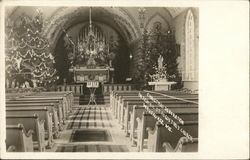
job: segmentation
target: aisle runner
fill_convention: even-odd
[[[88,144],[84,145],[80,144],[81,145],[75,145],[59,146],[56,151],[57,152],[129,152],[128,148],[126,146],[122,145],[111,145],[99,144],[101,145],[93,144]]]
[[[90,128],[94,127],[95,128],[99,128],[112,127],[112,125],[110,122],[110,114],[106,109],[105,107],[91,106],[87,106],[85,107],[79,107],[71,117],[70,116],[69,123],[67,129],[77,129],[86,128]]]
[[[115,144],[118,142],[114,142],[111,134],[109,129],[114,129],[114,126],[110,123],[112,122],[111,115],[110,111],[106,107],[100,106],[81,106],[73,108],[74,112],[72,116],[69,117],[68,123],[67,130],[71,130],[72,128],[72,133],[69,139],[70,144],[59,144],[57,147],[56,152],[130,152],[126,145],[120,144]],[[102,144],[107,142],[110,144]],[[92,144],[96,142],[98,144]]]
[[[109,131],[104,129],[87,129],[81,130],[83,129],[79,130],[79,129],[77,130],[73,130],[72,135],[70,139],[70,142],[87,142],[96,141],[94,142],[99,141],[112,141],[111,135]]]

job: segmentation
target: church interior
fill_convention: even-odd
[[[199,9],[194,7],[122,7],[52,6],[7,6],[5,10],[5,68],[6,152],[198,152],[199,136],[199,112],[198,62],[199,54]]]

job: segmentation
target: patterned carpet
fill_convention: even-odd
[[[70,139],[71,142],[83,142],[100,141],[112,141],[111,135],[110,134],[108,130],[92,129],[86,129],[84,130],[74,130],[72,133],[72,135]]]
[[[76,129],[89,128],[93,127],[95,128],[99,128],[112,127],[112,125],[110,122],[110,114],[107,110],[106,107],[91,106],[88,106],[84,107],[79,107],[74,113],[70,118],[69,123],[67,129]]]
[[[87,145],[75,145],[59,146],[56,151],[57,152],[129,152],[128,148],[126,146],[122,145],[108,145],[102,144],[98,145],[94,144],[89,144]]]
[[[129,152],[127,144],[121,141],[119,135],[117,141],[113,139],[118,136],[116,125],[112,119],[111,112],[108,107],[104,105],[94,106],[81,105],[79,106],[74,106],[72,114],[67,121],[68,123],[65,132],[67,138],[58,143],[55,149],[56,152]]]

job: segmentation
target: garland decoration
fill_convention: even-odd
[[[31,18],[24,14],[20,15],[15,21],[11,21],[9,18],[6,22],[6,30],[5,34],[6,42],[5,48],[6,58],[6,77],[9,83],[14,82],[20,86],[13,85],[11,86],[19,87],[26,82],[29,82],[33,87],[44,86],[51,84],[57,80],[56,74],[56,70],[54,67],[54,57],[51,52],[49,43],[47,39],[42,35],[43,29],[43,16],[41,11],[37,9],[37,14],[32,18]]]

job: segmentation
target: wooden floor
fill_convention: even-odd
[[[124,132],[113,117],[111,113],[109,105],[77,105],[73,107],[73,111],[69,117],[63,130],[60,135],[59,139],[54,139],[55,143],[52,149],[46,151],[50,152],[136,152],[136,148],[132,146],[131,141],[130,143],[129,137],[126,137]],[[86,131],[90,134],[83,134],[90,138],[83,136],[82,132]],[[78,136],[73,134],[79,132]],[[93,134],[98,133],[95,135]]]

